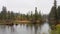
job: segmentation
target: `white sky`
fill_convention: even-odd
[[[47,14],[50,12],[52,5],[53,7],[54,0],[0,0],[0,12],[2,10],[2,6],[6,6],[7,8],[7,10],[17,12],[21,11],[20,12],[25,14],[29,12],[29,11],[33,11],[33,13],[36,6],[39,12],[40,11],[42,12],[40,13]],[[60,5],[60,0],[57,0],[57,5]]]

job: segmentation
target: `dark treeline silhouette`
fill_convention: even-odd
[[[54,0],[54,5],[52,7],[51,11],[49,15],[49,19],[48,17],[50,26],[52,26],[53,30],[55,27],[53,27],[59,24],[60,24],[60,6],[57,6],[57,4],[56,0]],[[57,7],[58,7],[58,8],[57,9]]]
[[[15,13],[12,11],[7,11],[7,9],[4,5],[2,8],[2,11],[0,13],[0,23],[8,23],[6,24],[10,23],[17,22],[21,21],[19,22],[24,21],[37,22],[42,22],[42,16],[40,12],[38,14],[37,7],[35,7],[35,11],[34,15],[32,10],[30,15],[28,12],[27,14]]]
[[[57,4],[56,0],[54,0],[54,5],[53,5],[50,13],[48,18],[49,20],[49,24],[51,28],[51,34],[56,34],[54,33],[59,34],[60,34],[60,6],[57,6]]]

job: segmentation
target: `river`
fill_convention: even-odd
[[[47,22],[41,25],[36,24],[38,25],[33,24],[35,25],[31,24],[33,25],[29,24],[31,25],[24,24],[20,24],[16,26],[16,25],[11,26],[5,25],[0,25],[0,34],[49,34],[50,28],[48,23]]]

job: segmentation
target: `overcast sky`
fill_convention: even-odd
[[[33,13],[36,6],[39,12],[40,10],[42,14],[48,14],[50,11],[53,5],[54,1],[55,0],[0,0],[0,12],[2,10],[2,6],[6,6],[7,8],[7,10],[17,12],[21,11],[19,12],[21,13],[25,13],[25,14],[29,12],[29,11],[33,11]],[[57,5],[60,5],[60,0],[57,0]]]

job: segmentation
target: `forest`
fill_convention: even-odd
[[[27,23],[36,22],[34,21],[38,22],[42,22],[42,16],[40,12],[38,14],[37,7],[35,7],[35,11],[34,15],[32,10],[30,15],[28,12],[27,14],[15,13],[12,11],[7,11],[7,9],[4,5],[2,8],[2,11],[0,13],[0,23],[3,24],[12,24],[13,22],[13,24],[17,23],[15,24],[19,23],[19,24],[23,23]]]

